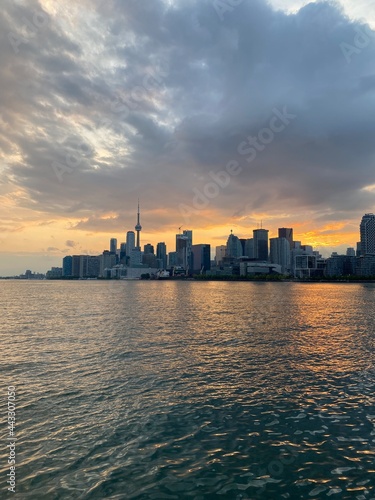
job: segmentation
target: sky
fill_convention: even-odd
[[[332,251],[343,252],[358,241],[361,215],[375,211],[375,151],[374,128],[375,83],[375,8],[372,0],[309,3],[301,0],[87,0],[76,2],[54,0],[3,0],[0,15],[1,48],[0,64],[0,276],[18,274],[27,269],[42,272],[60,264],[64,255],[87,253],[97,255],[108,248],[111,236],[123,243],[127,230],[134,230],[138,198],[141,206],[142,244],[166,241],[168,251],[175,251],[175,234],[184,229],[193,229],[193,243],[224,244],[231,230],[238,236],[247,239],[260,224],[276,237],[278,227],[294,227],[295,238],[329,256]]]

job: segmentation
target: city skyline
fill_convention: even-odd
[[[313,2],[290,0],[219,2],[208,0],[185,2],[157,0],[146,2],[85,2],[67,7],[62,1],[5,1],[0,16],[0,25],[4,34],[0,80],[2,90],[0,130],[1,164],[0,275],[18,274],[27,268],[42,272],[49,267],[59,265],[64,254],[99,254],[112,238],[125,243],[127,231],[135,231],[134,208],[141,199],[141,244],[164,241],[171,250],[178,228],[194,230],[194,241],[210,244],[212,249],[226,240],[231,230],[240,238],[247,238],[262,220],[270,238],[277,237],[277,227],[294,227],[295,238],[329,256],[334,251],[341,253],[358,242],[358,222],[364,213],[375,212],[375,193],[372,103],[374,94],[373,63],[375,52],[375,14],[369,1]]]

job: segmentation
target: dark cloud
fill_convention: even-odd
[[[274,214],[309,210],[317,219],[355,217],[374,208],[374,192],[363,191],[363,187],[374,184],[373,104],[375,95],[375,36],[363,23],[350,21],[336,4],[329,2],[311,3],[292,16],[272,9],[265,1],[242,2],[220,19],[210,0],[176,2],[171,6],[160,0],[84,2],[68,10],[49,11],[36,1],[16,3],[5,0],[0,15],[0,27],[3,34],[0,58],[0,147],[4,153],[4,181],[16,191],[21,188],[27,195],[19,199],[20,206],[46,213],[48,217],[70,215],[82,220],[73,227],[92,231],[116,229],[127,220],[132,228],[137,197],[148,212],[148,227],[172,224],[181,219],[179,204],[193,205],[194,189],[202,190],[210,180],[209,172],[223,170],[229,161],[237,160],[243,170],[209,202],[209,215],[203,210],[191,216],[192,225],[197,226],[213,220],[227,222],[233,217],[249,217],[259,210]],[[285,108],[296,117],[250,162],[237,151],[239,145],[269,126],[275,110]],[[368,34],[368,43],[353,53],[349,64],[343,53],[342,43],[353,44],[359,29]],[[39,25],[33,31],[23,20],[33,21],[34,12],[39,13]],[[169,211],[167,215],[152,214],[152,210],[162,207]],[[109,212],[118,214],[109,219],[104,216]]]

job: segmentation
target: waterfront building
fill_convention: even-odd
[[[92,277],[90,278],[98,277],[100,274],[100,256],[88,256],[87,265],[87,277]]]
[[[171,268],[178,265],[178,253],[176,252],[169,252],[168,255],[168,267]]]
[[[117,239],[115,238],[111,238],[110,241],[110,252],[116,254],[117,250]]]
[[[264,261],[268,261],[268,235],[269,231],[265,229],[255,229],[253,231],[254,253],[254,258],[258,260]]]
[[[288,274],[290,271],[290,261],[291,257],[290,242],[284,237],[277,238],[270,238],[270,262],[275,264],[279,264],[281,267],[282,274]]]
[[[119,261],[122,264],[126,264],[126,243],[124,242],[122,243],[120,243]]]
[[[356,274],[356,257],[348,255],[337,255],[332,254],[330,258],[326,259],[325,276],[329,277],[340,276],[347,276]]]
[[[148,243],[144,245],[144,254],[154,254],[154,247],[153,245]]]
[[[194,274],[197,274],[201,272],[205,273],[211,269],[211,262],[210,257],[211,249],[210,244],[197,244],[192,246],[192,269]]]
[[[100,261],[99,268],[99,275],[101,276],[105,276],[104,270],[109,269],[110,269],[116,265],[116,255],[108,251],[104,251],[100,257],[99,258],[99,263]]]
[[[178,261],[177,265],[181,266],[185,269],[191,269],[192,265],[191,259],[192,237],[192,230],[185,230],[180,234],[176,234],[176,250],[178,257]]]
[[[65,277],[72,276],[72,256],[65,256],[63,259],[62,272],[62,276]]]
[[[126,255],[128,258],[128,260],[130,260],[130,256],[132,251],[135,247],[135,235],[134,231],[128,231],[126,237]]]
[[[369,255],[375,255],[375,215],[371,213],[363,215],[360,225],[361,254],[362,256]]]
[[[371,277],[375,277],[375,255],[365,255],[356,259],[356,270],[355,274],[358,276]]]
[[[248,257],[249,258],[254,258],[254,239],[252,238],[248,238],[250,239],[246,239],[245,243],[245,247],[244,256]]]
[[[134,267],[141,266],[142,264],[142,254],[141,250],[137,247],[136,247],[131,250],[129,264],[130,267]]]
[[[288,241],[290,246],[290,250],[292,250],[293,246],[293,229],[291,228],[278,228],[278,237],[281,238],[286,238]]]
[[[52,267],[46,274],[46,279],[52,279],[61,278],[62,276],[62,268],[60,267]]]
[[[219,245],[221,246],[216,246],[215,255],[215,260],[216,266],[221,266],[224,258],[226,255],[226,245]]]
[[[240,264],[240,276],[253,275],[258,275],[279,274],[283,274],[281,266],[279,264],[266,262],[256,261],[241,261]]]
[[[167,250],[165,242],[159,242],[158,244],[157,242],[156,253],[156,257],[161,261],[161,265],[157,267],[159,267],[163,269],[166,269],[167,265]]]
[[[242,250],[242,245],[238,237],[236,236],[231,232],[231,233],[228,238],[226,246],[226,253],[225,257],[228,259],[237,259],[239,258],[243,255]]]

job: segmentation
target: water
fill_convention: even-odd
[[[209,282],[55,282],[0,281],[1,324],[1,413],[5,416],[6,386],[15,385],[17,394],[16,429],[17,443],[16,498],[29,499],[312,499],[316,498],[365,499],[375,498],[375,427],[374,388],[375,286],[371,284],[317,284]],[[10,498],[6,490],[6,446],[8,442],[6,426],[2,424],[0,462],[1,498]]]

